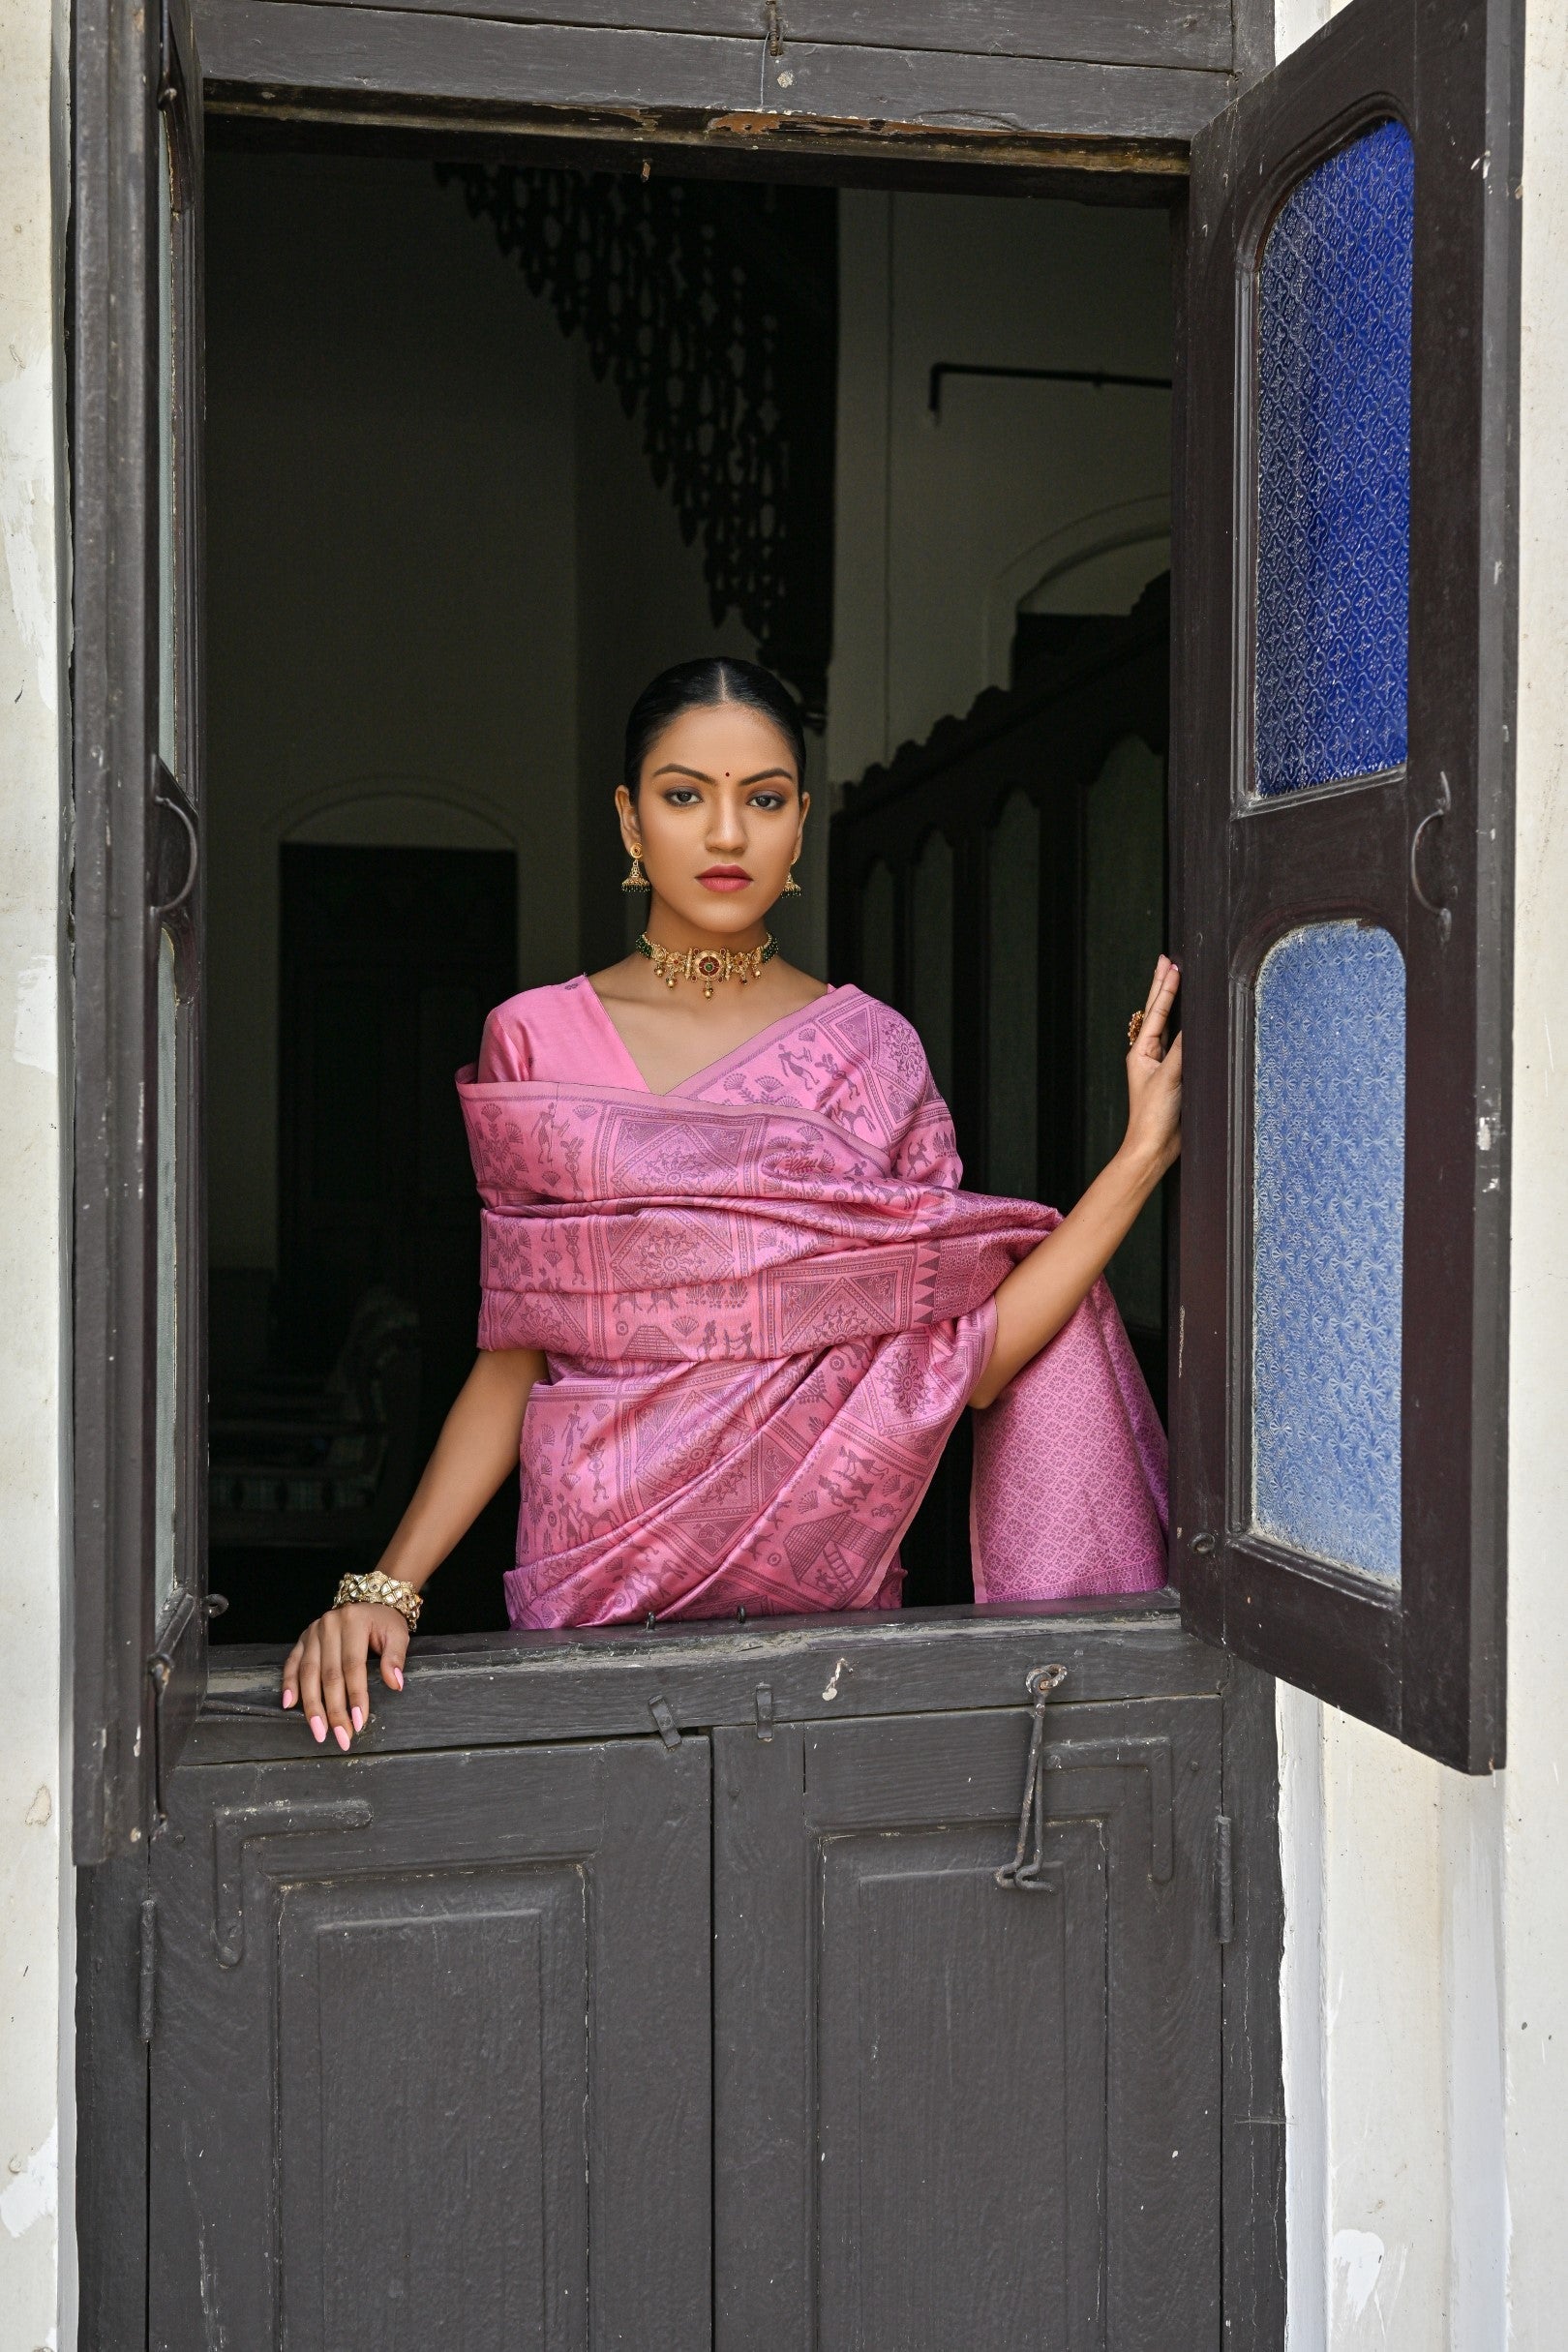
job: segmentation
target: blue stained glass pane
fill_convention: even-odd
[[[1269,796],[1396,768],[1406,756],[1410,395],[1414,163],[1404,126],[1389,121],[1316,166],[1290,193],[1268,233],[1260,271],[1254,771],[1256,792]]]
[[[1384,930],[1338,920],[1295,929],[1270,950],[1257,979],[1255,999],[1252,1402],[1253,1522],[1259,1532],[1329,1561],[1397,1581],[1401,1562],[1401,1349],[1404,1127],[1404,966],[1396,941]]]

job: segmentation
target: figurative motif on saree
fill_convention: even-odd
[[[662,1097],[648,1092],[588,982],[532,991],[493,1014],[480,1066],[458,1080],[484,1210],[482,1347],[538,1346],[550,1364],[524,1419],[518,1560],[506,1583],[511,1622],[529,1626],[844,1610],[898,1604],[898,1546],[989,1352],[998,1282],[1058,1220],[1051,1209],[961,1191],[950,1120],[911,1025],[856,987],[836,989]],[[972,1523],[977,1599],[1013,1601],[1152,1589],[1164,1582],[1164,1436],[1103,1282],[1051,1344],[977,1421]]]

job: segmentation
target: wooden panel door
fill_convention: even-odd
[[[715,1733],[715,2340],[721,2351],[921,2352],[1219,2346],[1221,2323],[1221,1966],[1212,1868],[1221,1794],[1221,1704],[1196,1699],[1055,1708],[1047,1717],[1041,1869],[1036,1889],[1000,1886],[995,1873],[1012,1854],[1030,1740],[1030,1716],[1005,1710]]]
[[[296,2352],[609,2352],[609,2347],[703,2346],[709,2340],[709,1751],[704,1738],[508,1750],[200,1769],[180,1776],[170,1834],[156,1848],[147,1933],[160,1957],[152,1982],[151,2343],[163,2352],[220,2342],[230,2352],[286,2343]]]

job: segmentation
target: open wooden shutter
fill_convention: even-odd
[[[1513,412],[1517,322],[1519,31],[1510,0],[1356,0],[1194,141],[1188,243],[1184,532],[1175,780],[1188,1086],[1182,1194],[1173,1557],[1187,1621],[1201,1634],[1454,1765],[1481,1771],[1502,1761],[1514,554]]]
[[[97,83],[76,152],[73,468],[76,558],[74,588],[75,1182],[74,1269],[75,1859],[88,1863],[134,1846],[158,1822],[166,1779],[202,1693],[206,1656],[204,1333],[200,1179],[201,747],[200,569],[202,364],[200,76],[185,0],[136,11],[87,0],[74,18],[76,83]]]

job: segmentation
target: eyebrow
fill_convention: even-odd
[[[683,775],[701,783],[712,784],[717,780],[704,771],[697,770],[677,763],[668,763],[653,771],[655,777],[664,774]],[[793,782],[797,780],[793,771],[778,765],[740,779],[740,784],[743,789],[774,777],[782,777]]]

